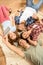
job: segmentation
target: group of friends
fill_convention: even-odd
[[[2,26],[3,30],[4,31],[7,32],[6,31],[8,30],[6,30],[9,26],[10,30],[4,35],[4,33],[3,31],[3,34],[0,34],[2,37],[3,42],[9,47],[7,48],[9,48],[18,54],[22,57],[30,60],[33,64],[38,65],[43,65],[43,43],[40,36],[41,34],[43,38],[43,19],[40,20],[38,16],[37,15],[38,10],[43,3],[43,0],[39,0],[38,4],[34,4],[33,1],[34,0],[26,0],[26,6],[24,10],[25,11],[20,11],[20,15],[16,16],[13,18],[12,19],[13,22],[11,22],[15,24],[13,25],[12,26],[9,16],[11,13],[12,12],[10,8],[9,10],[6,6],[2,5],[0,7],[0,22]],[[20,46],[26,50],[24,50],[22,51],[18,46]]]

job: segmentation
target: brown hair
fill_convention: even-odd
[[[16,42],[19,36],[18,37],[17,31],[13,33],[17,34],[16,35],[16,39],[11,40],[13,39],[11,39],[9,33],[8,36],[8,40],[13,46],[15,41]]]

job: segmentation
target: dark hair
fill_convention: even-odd
[[[23,33],[23,31],[20,35],[20,38],[26,40],[28,39],[24,39],[22,35]]]
[[[36,19],[32,17],[31,17],[27,19],[25,24],[26,28],[27,26],[32,24],[39,20],[38,18]]]
[[[13,46],[13,42],[14,43],[16,39],[11,39],[9,33],[8,36],[8,42],[10,42]]]

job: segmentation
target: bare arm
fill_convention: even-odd
[[[3,32],[0,26],[0,36],[3,36]]]
[[[33,28],[28,31],[28,35],[30,35],[32,30],[33,30]]]
[[[30,42],[29,43],[35,46],[37,45],[37,42],[36,41],[32,41],[30,38],[26,39]]]
[[[6,41],[3,37],[3,41],[7,46],[8,48],[15,52],[22,57],[25,57],[24,53],[18,48],[10,44],[6,38]]]

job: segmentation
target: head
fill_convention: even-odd
[[[17,37],[15,33],[14,32],[10,32],[8,35],[8,40],[12,45],[13,43],[14,42],[15,42]]]
[[[29,48],[31,46],[25,41],[27,40],[19,39],[19,45],[23,47],[24,48]]]
[[[29,35],[28,36],[28,31],[24,31],[22,34],[22,38],[25,39],[27,39]]]
[[[9,36],[12,40],[16,39],[16,34],[14,32],[10,32],[9,35]]]
[[[17,29],[20,31],[22,31],[26,30],[25,24],[23,23],[19,23],[21,24],[17,25]]]

